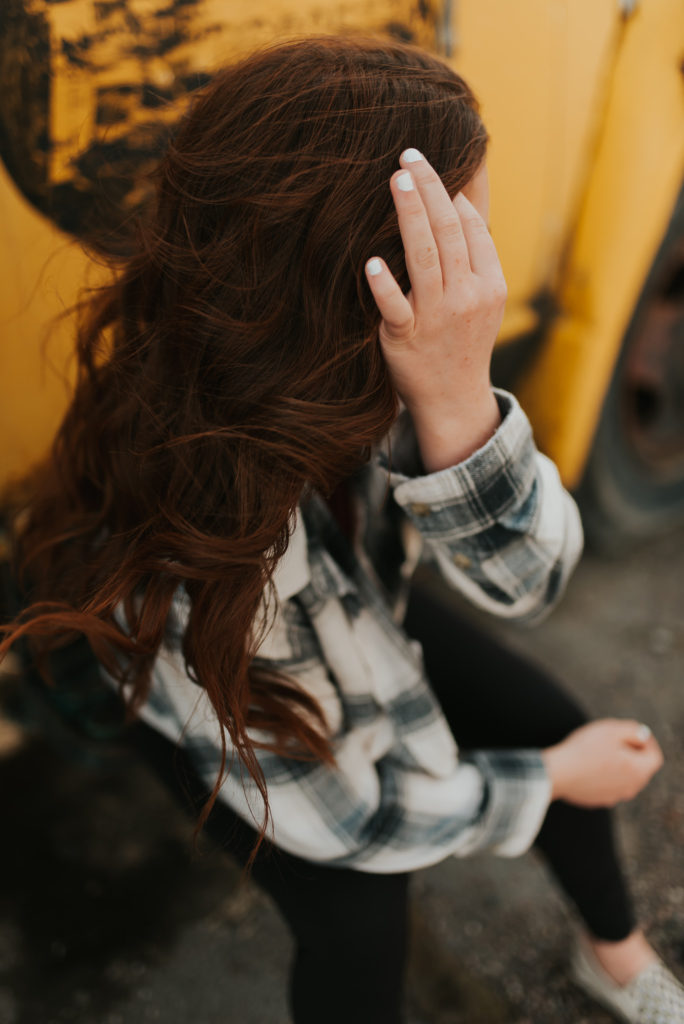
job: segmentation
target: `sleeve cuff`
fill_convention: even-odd
[[[502,414],[502,421],[494,435],[465,461],[454,466],[431,474],[409,476],[399,471],[390,472],[395,499],[422,533],[441,535],[448,531],[451,536],[471,536],[494,524],[532,489],[536,470],[536,450],[529,421],[514,395],[493,388]]]
[[[488,849],[499,856],[514,857],[525,853],[534,841],[542,825],[551,801],[552,785],[540,752],[536,750],[497,750],[474,752],[471,756],[484,775],[488,785],[485,798],[484,817]]]

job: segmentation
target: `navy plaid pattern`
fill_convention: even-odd
[[[534,839],[547,810],[551,787],[538,750],[478,751],[462,757],[426,679],[419,645],[409,640],[397,621],[412,566],[420,558],[433,558],[448,582],[477,606],[496,615],[531,623],[541,619],[558,599],[581,551],[582,535],[578,513],[553,464],[536,450],[527,419],[512,395],[496,391],[503,421],[494,436],[464,463],[431,475],[423,472],[408,420],[401,416],[391,439],[391,471],[382,453],[354,481],[360,531],[353,546],[342,537],[326,505],[314,495],[300,510],[291,542],[274,579],[277,601],[257,660],[288,675],[317,700],[324,713],[336,760],[335,767],[260,753],[260,763],[267,782],[272,819],[271,839],[285,850],[308,859],[373,872],[405,871],[426,866],[450,854],[465,855],[484,848],[509,857],[523,852]],[[158,658],[150,698],[141,716],[169,738],[184,744],[203,778],[213,786],[220,762],[220,732],[206,693],[188,678],[178,644],[170,641]],[[259,793],[237,758],[230,758],[219,797],[251,824],[260,827],[264,811]],[[182,635],[187,598],[179,594],[168,636]],[[389,565],[388,550],[409,552],[404,565]]]

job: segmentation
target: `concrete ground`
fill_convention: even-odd
[[[240,887],[238,873],[224,855],[202,843],[202,855],[191,855],[191,827],[147,769],[116,756],[105,762],[85,751],[76,759],[37,732],[0,720],[0,805],[3,817],[0,851],[0,1024],[187,1024],[288,1024],[284,993],[291,942],[272,905],[256,889]],[[650,724],[666,752],[666,767],[638,799],[617,812],[619,834],[640,917],[659,952],[684,977],[684,622],[684,533],[676,532],[648,544],[613,562],[586,554],[558,611],[534,631],[496,627],[514,645],[554,671],[597,715],[636,717]],[[534,853],[512,861],[484,857],[468,861],[449,860],[416,876],[413,891],[413,946],[410,976],[411,1024],[607,1024],[611,1019],[573,987],[565,971],[572,917]],[[6,703],[14,702],[21,681],[6,676],[3,687]]]

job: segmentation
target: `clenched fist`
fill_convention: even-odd
[[[645,727],[633,720],[603,719],[588,723],[569,734],[562,742],[541,752],[553,786],[552,799],[560,799],[584,807],[611,807],[620,802],[630,800],[642,790],[663,764],[663,755],[659,744]]]

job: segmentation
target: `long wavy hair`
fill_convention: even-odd
[[[394,40],[319,36],[268,46],[220,72],[195,98],[154,174],[154,197],[137,224],[135,245],[111,283],[90,296],[77,331],[78,374],[74,394],[47,459],[27,478],[14,543],[32,602],[5,630],[0,656],[24,634],[40,654],[84,633],[98,659],[117,680],[132,718],[145,702],[174,596],[181,586],[190,600],[182,651],[189,676],[204,688],[223,730],[223,767],[197,826],[205,821],[221,785],[229,745],[252,776],[264,799],[263,837],[268,821],[268,797],[250,728],[258,728],[272,737],[266,748],[285,756],[334,760],[321,712],[295,682],[251,665],[261,637],[254,626],[274,569],[287,547],[295,508],[310,489],[328,496],[386,435],[397,412],[397,398],[377,340],[380,316],[363,274],[368,256],[381,254],[406,292],[410,284],[388,180],[406,146],[424,151],[452,196],[470,180],[484,159],[487,140],[476,99],[463,79],[435,56]]]

